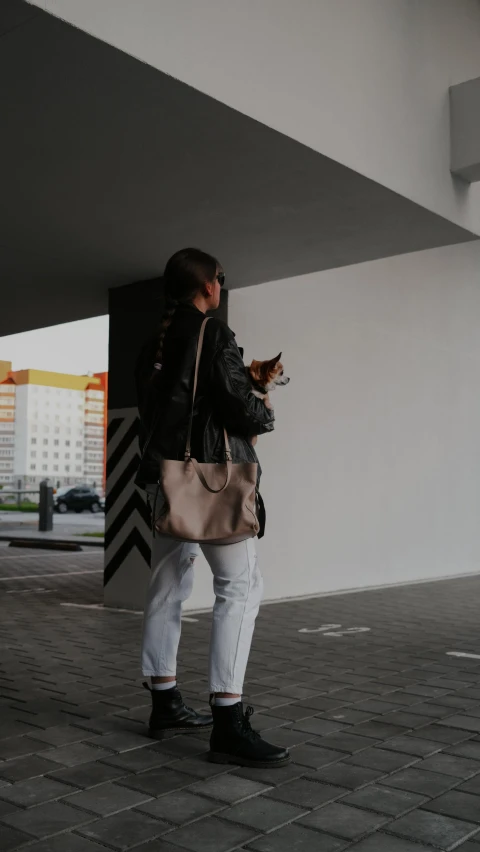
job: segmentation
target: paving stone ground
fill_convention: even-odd
[[[479,614],[480,576],[468,578],[262,606],[247,674],[246,699],[257,710],[254,720],[266,738],[291,748],[292,764],[278,770],[255,770],[207,763],[208,735],[177,735],[156,743],[145,736],[150,696],[142,687],[138,663],[141,620],[139,615],[87,608],[102,601],[101,552],[71,554],[34,551],[19,554],[6,547],[0,547],[0,851],[23,849],[33,852],[94,852],[135,849],[141,852],[227,852],[238,849],[260,852],[425,852],[459,849],[463,852],[480,852],[480,660],[447,656],[452,651],[480,654]],[[208,707],[207,661],[210,615],[202,614],[184,623],[178,676],[187,702],[199,708]],[[304,632],[327,624],[341,625],[322,632]],[[368,632],[342,633],[342,629],[368,628]]]

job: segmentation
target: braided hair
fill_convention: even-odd
[[[166,304],[160,327],[154,366],[154,370],[161,370],[163,361],[163,350],[166,333],[172,322],[175,313],[179,305],[190,303],[199,293],[204,292],[205,284],[214,280],[221,266],[214,257],[198,249],[192,248],[186,248],[175,253],[167,262],[164,273],[164,283]]]
[[[171,298],[167,298],[165,308],[160,327],[154,366],[155,370],[161,370],[162,366],[164,340],[168,329],[171,324],[174,315],[179,303],[177,300]]]

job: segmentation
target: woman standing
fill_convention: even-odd
[[[209,758],[216,762],[262,767],[283,765],[290,760],[288,751],[265,742],[250,726],[251,707],[243,712],[242,691],[255,622],[264,586],[257,563],[255,539],[224,545],[192,544],[157,535],[153,541],[151,578],[145,609],[142,652],[142,673],[151,678],[152,697],[150,735],[159,738],[168,730],[196,730],[213,725]],[[137,366],[137,383],[143,455],[135,484],[150,491],[157,486],[161,458],[183,460],[186,442],[197,342],[206,312],[218,309],[225,275],[217,259],[197,249],[183,249],[169,258],[164,275],[166,306],[158,338],[145,348]],[[228,431],[233,462],[258,462],[254,448],[257,435],[274,430],[274,412],[253,394],[233,332],[215,317],[206,324],[195,403],[192,432],[192,456],[201,462],[224,462],[223,427]],[[209,665],[212,716],[202,716],[185,706],[176,683],[176,662],[181,630],[181,607],[192,591],[195,559],[201,549],[212,570],[215,595]]]

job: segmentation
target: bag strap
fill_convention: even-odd
[[[187,435],[185,454],[185,461],[191,460],[191,442],[195,401],[197,388],[200,362],[204,339],[205,329],[210,317],[206,317],[202,323],[197,343],[196,357],[193,386],[192,398],[189,425]],[[232,461],[231,451],[227,431],[223,428],[225,447],[225,455],[227,464]],[[220,490],[224,490],[226,487],[230,478],[230,472],[227,471],[227,479],[224,486]],[[207,485],[209,491],[213,491]],[[206,485],[203,481],[202,484]]]
[[[199,366],[206,324],[210,317],[206,317],[202,324],[197,344],[197,348],[195,368],[193,393],[186,449],[185,454],[185,458],[190,457],[192,428],[194,407],[198,378]],[[141,461],[142,461],[150,444],[161,414],[161,408],[158,408],[154,417],[153,424],[143,447],[141,455]],[[228,440],[228,436],[224,429],[226,446],[230,453],[230,448]]]

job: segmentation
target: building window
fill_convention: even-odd
[[[42,457],[44,458],[48,458],[48,451],[46,451],[42,453]]]
[[[31,464],[30,467],[31,470],[36,470],[36,466],[35,464]]]
[[[77,453],[75,456],[76,460],[80,460],[82,459],[82,455],[81,453]]]
[[[48,466],[46,465],[42,465],[42,471],[46,471],[45,472],[48,470]]]
[[[76,466],[76,472],[80,472],[82,471],[82,467],[80,466]]]
[[[34,445],[37,443],[37,439],[36,438],[32,438],[31,440],[31,444]]]
[[[65,466],[65,471],[68,472],[70,471],[70,466],[68,465]]]
[[[43,439],[43,445],[48,445],[48,439]]]
[[[54,446],[58,446],[59,445],[59,441],[58,439],[54,439]]]
[[[65,446],[70,446],[70,440],[66,440],[65,442]]]
[[[54,465],[53,469],[55,472],[59,470],[59,466],[58,465]]]
[[[77,441],[76,444],[77,447],[82,447],[82,441]]]
[[[59,458],[59,453],[57,452],[54,453],[54,458],[57,459]]]
[[[70,453],[65,453],[65,459],[70,459]]]
[[[55,427],[55,434],[59,434],[60,430],[60,428],[59,427]]]
[[[36,451],[31,451],[31,457],[34,458],[36,457]]]

